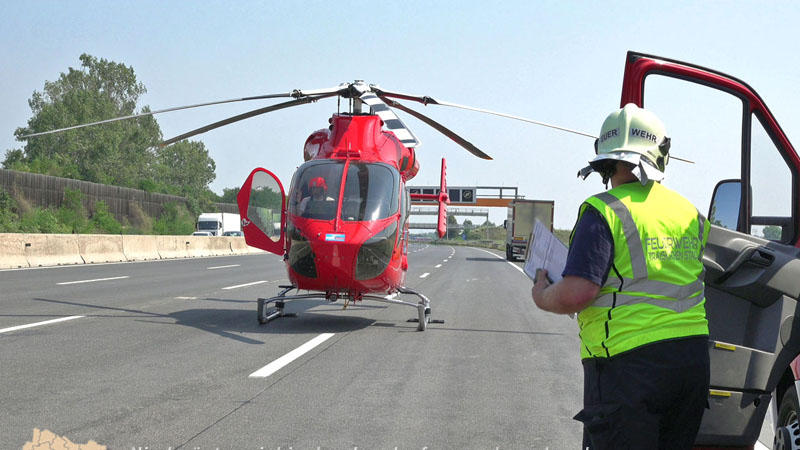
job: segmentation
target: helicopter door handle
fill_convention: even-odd
[[[722,283],[731,277],[743,264],[747,263],[758,266],[767,267],[771,265],[775,258],[774,254],[763,247],[752,247],[739,254],[729,267],[725,269],[722,275],[714,281],[718,284]]]

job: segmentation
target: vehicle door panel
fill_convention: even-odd
[[[797,175],[800,162],[793,148],[762,100],[746,83],[718,72],[673,60],[630,52],[627,56],[621,104],[633,103],[647,108],[646,78],[651,75],[661,75],[696,85],[708,87],[734,96],[741,105],[741,148],[721,148],[719,158],[738,158],[741,162],[738,220],[730,230],[713,224],[704,256],[706,308],[710,334],[711,384],[708,404],[695,445],[707,447],[726,446],[737,448],[751,448],[758,438],[772,393],[791,362],[800,352],[800,324],[797,301],[800,289],[800,252],[797,248]],[[790,169],[793,189],[790,217],[753,217],[752,209],[750,161],[751,129],[755,116]],[[750,235],[755,229],[754,225],[780,225],[783,244]],[[705,133],[723,133],[712,126],[704,129]],[[714,176],[714,167],[705,167],[709,176]],[[676,143],[686,136],[671,136]],[[683,149],[691,149],[685,140]]]

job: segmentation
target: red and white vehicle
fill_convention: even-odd
[[[704,257],[707,311],[710,331],[711,385],[708,404],[695,448],[754,448],[772,399],[775,430],[775,448],[798,448],[797,435],[790,436],[790,428],[797,432],[798,410],[798,355],[800,351],[800,323],[798,307],[800,292],[800,158],[761,97],[743,81],[718,72],[690,64],[629,51],[626,61],[621,104],[633,103],[652,110],[671,127],[672,121],[660,114],[659,104],[668,104],[670,110],[679,107],[686,126],[698,126],[689,136],[709,135],[729,139],[726,148],[715,149],[715,160],[699,170],[705,171],[704,183],[716,183],[707,213],[712,227]],[[704,148],[709,142],[687,142],[672,128],[673,152],[691,159],[693,148]],[[700,105],[708,95],[714,105],[709,112]],[[725,179],[712,178],[722,165],[727,172]],[[728,117],[727,123],[717,122],[718,117]],[[689,95],[674,95],[683,88]],[[673,167],[670,176],[680,171]],[[712,124],[703,128],[696,124]]]

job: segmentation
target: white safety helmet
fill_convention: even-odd
[[[579,173],[584,179],[593,171],[600,173],[606,183],[610,175],[609,162],[624,161],[634,164],[633,173],[643,185],[651,180],[656,181],[663,180],[665,167],[668,162],[668,153],[670,146],[670,138],[666,136],[665,128],[661,121],[652,113],[630,102],[621,109],[611,113],[602,124],[600,135],[595,142],[595,152],[597,156],[589,162],[589,166],[583,169]]]

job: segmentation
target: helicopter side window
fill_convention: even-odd
[[[336,217],[337,203],[343,171],[344,163],[337,161],[312,161],[300,167],[294,178],[289,197],[289,212],[294,215],[312,219],[325,220],[331,220]]]
[[[372,221],[386,218],[398,211],[399,203],[399,172],[388,165],[372,163],[350,163],[348,170],[345,185],[342,207],[342,219],[346,221]]]

